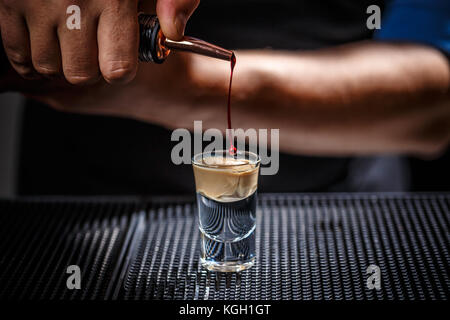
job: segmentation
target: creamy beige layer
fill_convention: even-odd
[[[193,167],[197,192],[211,199],[221,202],[227,202],[240,200],[249,196],[255,192],[257,188],[259,166],[250,163],[248,160],[218,157],[208,157],[203,159],[202,164],[209,167],[194,164]]]

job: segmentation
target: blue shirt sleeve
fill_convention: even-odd
[[[404,41],[427,44],[435,47],[441,50],[448,56],[450,55],[450,0],[391,0],[387,7],[381,23],[381,29],[374,34],[375,39],[383,40]]]

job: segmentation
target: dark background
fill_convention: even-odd
[[[45,170],[61,172],[52,178],[55,185],[64,185],[67,192],[79,190],[92,194],[99,186],[105,194],[110,186],[114,193],[140,193],[153,175],[143,175],[140,169],[152,165],[148,160],[154,161],[154,165],[167,162],[170,152],[170,146],[153,157],[123,156],[124,152],[132,154],[152,144],[157,144],[168,134],[154,126],[136,121],[97,116],[85,117],[60,113],[39,105],[29,105],[23,114],[24,101],[18,94],[2,94],[0,98],[0,197],[17,193],[18,176],[27,178],[25,193],[53,193],[54,188],[40,191],[41,182],[45,179]],[[195,12],[187,29],[187,33],[229,48],[257,48],[274,47],[278,49],[312,49],[341,43],[348,39],[358,40],[370,37],[364,25],[366,19],[361,19],[361,9],[370,4],[378,4],[383,8],[383,1],[362,0],[358,2],[333,1],[300,3],[292,0],[280,0],[275,7],[270,0],[251,0],[243,1],[232,0],[225,2],[206,2]],[[409,176],[411,191],[450,191],[449,149],[440,158],[427,160],[407,157],[401,159],[406,165]],[[161,185],[169,181],[170,189],[161,188],[160,193],[171,193],[186,190],[182,185],[177,187],[178,181],[193,181],[191,172],[177,167],[171,167],[172,175],[160,175],[152,183]],[[339,176],[330,177],[331,173],[340,171],[339,166],[346,164],[340,160],[322,165],[319,158],[305,158],[303,164],[318,162],[318,167],[327,168],[329,173],[323,175],[332,180],[340,180]],[[321,170],[306,170],[307,174],[301,178],[319,181]],[[148,144],[140,144],[128,138],[135,136],[156,139]],[[279,167],[296,165],[296,158],[285,157]],[[89,162],[67,164],[70,159],[89,157]],[[304,191],[319,191],[306,186]],[[286,12],[296,13],[287,17]],[[338,166],[332,171],[330,165]],[[319,183],[316,188],[324,187]],[[255,7],[260,11],[255,14]],[[23,135],[21,128],[26,128]],[[323,180],[323,185],[330,181]],[[36,174],[40,169],[44,172]],[[48,159],[55,160],[53,164]],[[306,13],[299,17],[307,9]]]

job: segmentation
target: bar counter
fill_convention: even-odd
[[[257,261],[254,267],[241,273],[209,273],[199,265],[200,243],[195,200],[189,197],[48,197],[6,199],[0,201],[0,299],[67,300],[144,300],[148,299],[231,300],[262,300],[283,299],[314,300],[448,300],[450,284],[449,223],[450,193],[316,193],[312,194],[259,194],[256,236]],[[66,284],[69,265],[79,266],[81,271],[81,290],[69,290]],[[370,287],[368,280],[375,268],[379,268],[379,289]]]

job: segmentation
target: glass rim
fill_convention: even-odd
[[[248,165],[248,163],[237,164],[223,165],[218,166],[206,165],[195,160],[198,156],[202,156],[202,160],[204,157],[204,155],[208,155],[212,156],[216,153],[224,155],[229,155],[229,150],[213,150],[215,151],[202,152],[195,155],[194,155],[191,160],[193,166],[194,165],[201,167],[217,169],[225,169],[228,167],[236,167]],[[256,160],[251,162],[250,164],[255,165],[255,167],[259,166],[261,160],[258,154],[248,151],[237,151],[236,153],[237,155],[241,154],[254,156]],[[229,158],[233,158],[235,156],[229,156]]]

